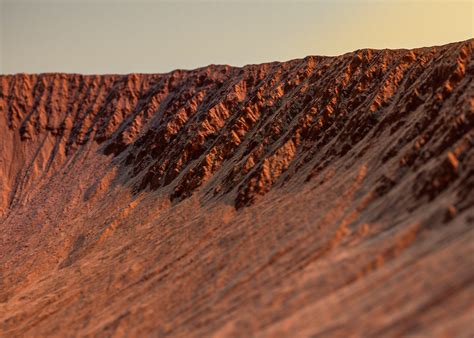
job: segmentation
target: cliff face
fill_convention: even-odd
[[[337,57],[317,57],[238,68],[219,66],[156,75],[94,76],[55,74],[0,76],[0,335],[159,335],[198,336],[221,335],[341,335],[384,336],[418,334],[468,334],[474,330],[468,314],[473,302],[465,296],[473,293],[474,153],[474,83],[473,40],[444,46],[411,50],[363,50]]]

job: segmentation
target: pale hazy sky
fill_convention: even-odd
[[[362,48],[408,48],[437,45],[473,38],[473,5],[471,1],[442,0],[408,0],[284,1],[262,0],[258,1],[202,0],[173,1],[149,0],[0,0],[0,74],[18,73],[61,72],[96,73],[166,72],[178,68],[190,69],[214,63],[240,66],[246,64],[300,58],[309,55],[336,55]]]

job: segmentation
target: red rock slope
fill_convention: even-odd
[[[474,75],[473,40],[437,47],[410,50],[362,50],[336,57],[309,57],[299,60],[242,67],[216,66],[157,75],[93,76],[56,74],[0,76],[0,336],[272,336],[341,336],[382,337],[415,335],[468,337],[474,334],[473,314],[474,272]]]

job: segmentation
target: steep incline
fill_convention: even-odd
[[[469,336],[474,330],[468,316],[474,303],[465,296],[474,293],[474,245],[474,83],[473,40],[444,46],[411,50],[363,50],[337,57],[309,57],[299,60],[242,67],[216,66],[157,75],[95,76],[55,74],[0,76],[0,335],[148,335],[282,335],[295,332],[304,336],[313,334],[344,336],[350,333],[373,337],[413,334],[456,334]]]

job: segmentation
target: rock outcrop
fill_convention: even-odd
[[[165,74],[143,74],[88,76],[71,74],[0,75],[0,336],[42,335],[162,336],[312,336],[396,336],[413,334],[470,336],[474,331],[470,318],[472,307],[474,246],[474,83],[473,40],[443,46],[410,50],[362,50],[336,57],[311,57],[287,62],[235,67],[214,65],[190,71],[178,70]]]

